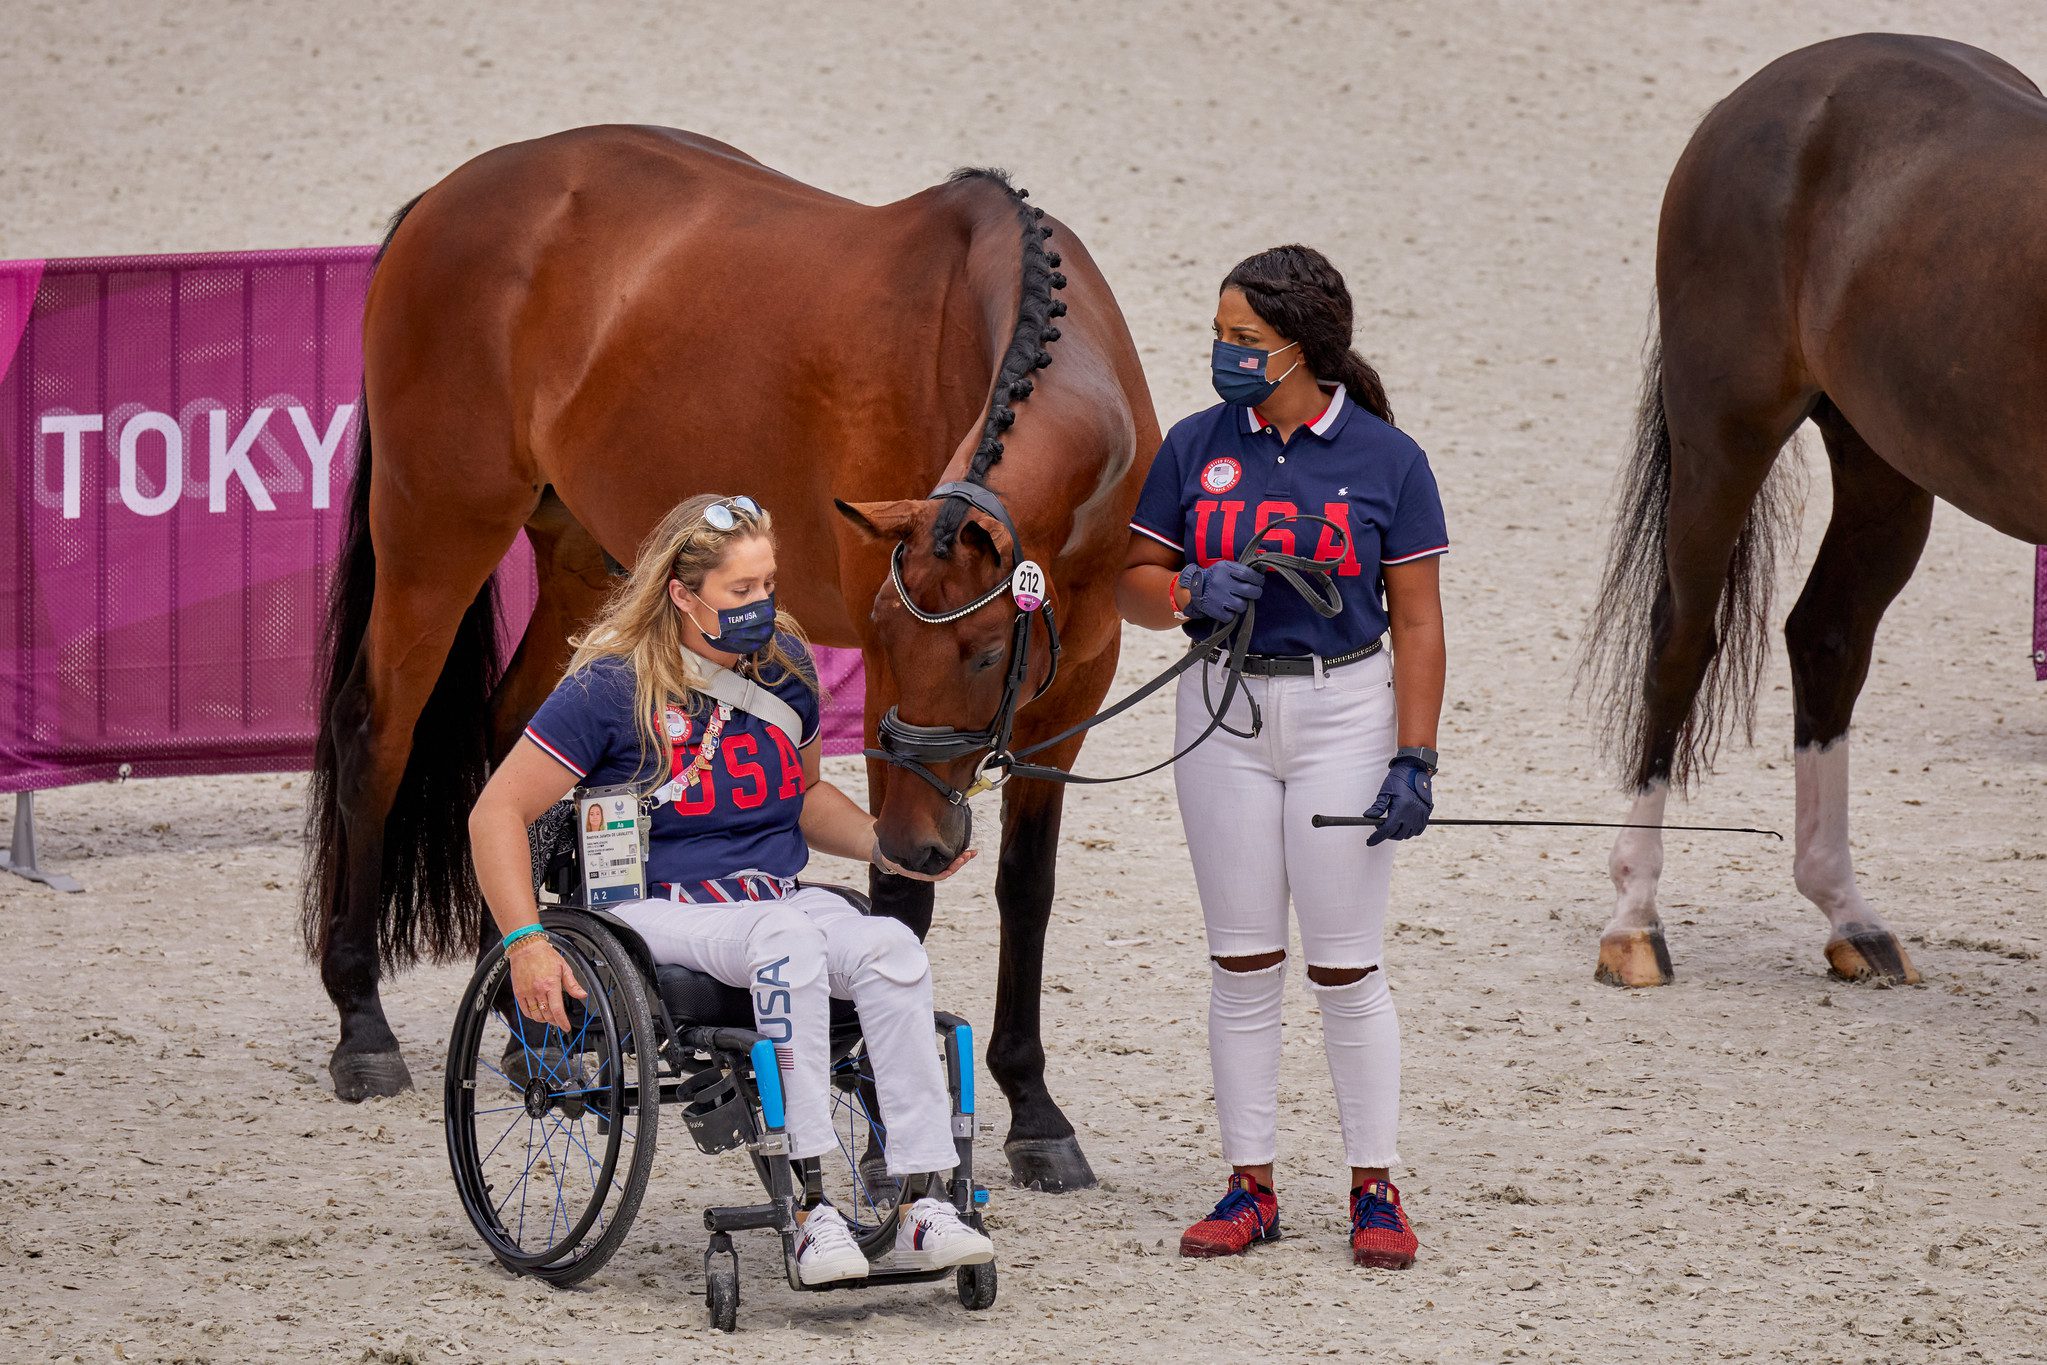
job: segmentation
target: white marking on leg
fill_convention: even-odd
[[[1823,912],[1837,937],[1852,929],[1890,932],[1882,918],[1863,898],[1856,884],[1848,834],[1849,745],[1845,734],[1829,745],[1799,747],[1795,754],[1796,813],[1794,878],[1797,889]]]
[[[1614,843],[1609,860],[1609,873],[1617,893],[1616,912],[1604,931],[1607,936],[1626,931],[1653,929],[1659,925],[1655,896],[1663,867],[1663,838],[1661,830],[1668,796],[1668,783],[1654,779],[1639,793],[1626,816],[1627,823],[1656,825],[1660,828],[1622,830]]]

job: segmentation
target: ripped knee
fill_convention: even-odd
[[[1331,967],[1310,965],[1307,970],[1309,980],[1311,984],[1324,987],[1339,987],[1355,984],[1378,970],[1375,965],[1360,968],[1344,967]]]
[[[1271,952],[1244,956],[1212,956],[1212,960],[1221,970],[1232,973],[1248,973],[1266,971],[1282,964],[1287,956],[1285,950],[1276,950]]]

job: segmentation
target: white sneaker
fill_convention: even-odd
[[[934,1197],[925,1197],[904,1211],[900,1217],[892,1263],[908,1269],[931,1270],[991,1262],[995,1257],[991,1239],[964,1223],[951,1203]]]
[[[855,1241],[841,1213],[827,1203],[811,1209],[801,1227],[796,1255],[799,1280],[806,1285],[830,1283],[865,1278],[869,1272],[868,1260]]]

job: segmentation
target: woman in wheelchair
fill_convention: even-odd
[[[865,915],[830,890],[795,883],[813,849],[915,876],[881,857],[871,816],[819,774],[820,702],[815,668],[797,623],[775,607],[776,559],[771,518],[749,498],[706,495],[677,506],[644,543],[632,573],[576,646],[569,670],[478,798],[469,823],[479,881],[506,947],[517,1008],[530,1019],[568,1029],[567,995],[586,998],[574,974],[541,929],[529,871],[527,827],[574,787],[632,784],[652,799],[646,871],[651,897],[607,908],[637,932],[657,962],[679,964],[750,992],[758,1031],[775,1044],[786,1101],[791,1158],[802,1163],[838,1149],[830,1111],[829,1001],[833,996],[855,1002],[887,1128],[886,1165],[904,1195],[893,1264],[927,1270],[989,1262],[993,1245],[937,1194],[957,1159],[944,1069],[934,1047],[932,982],[923,945],[901,921]],[[796,1268],[805,1285],[864,1278],[869,1264],[839,1211],[821,1199],[812,1180],[805,1197]],[[706,692],[714,668],[731,669],[787,704],[757,703],[800,734]],[[949,876],[974,855],[969,851],[932,881]]]

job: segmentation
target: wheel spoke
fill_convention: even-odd
[[[484,1056],[480,1052],[477,1058],[478,1063],[496,1075],[505,1082],[508,1088],[521,1092],[524,1088],[518,1085],[503,1071],[493,1064]]]
[[[564,1123],[563,1128],[564,1135],[569,1141],[582,1150],[591,1179],[591,1186],[594,1192],[599,1181],[598,1163],[591,1152],[588,1144],[580,1132],[580,1120],[578,1120],[578,1128],[570,1131]]]
[[[546,1140],[549,1156],[549,1162],[554,1178],[554,1202],[550,1212],[549,1247],[556,1245],[555,1230],[558,1224],[566,1231],[572,1229],[575,1221],[568,1214],[565,1203],[566,1163],[564,1159],[555,1155],[552,1148],[552,1133]],[[554,1122],[555,1131],[560,1132],[564,1126],[558,1118]],[[565,1137],[564,1147],[566,1155],[568,1144]]]
[[[517,1126],[519,1119],[515,1117],[493,1145],[478,1161],[479,1168],[491,1158],[506,1139]],[[524,1114],[523,1106],[517,1106],[519,1114]]]
[[[534,1160],[532,1147],[534,1132],[534,1121],[529,1116],[527,1139],[527,1163],[512,1188],[521,1194],[518,1229],[514,1240],[523,1247],[523,1235],[526,1201],[524,1195]],[[512,1194],[508,1193],[505,1202],[509,1202]],[[501,1203],[500,1214],[503,1207]]]

